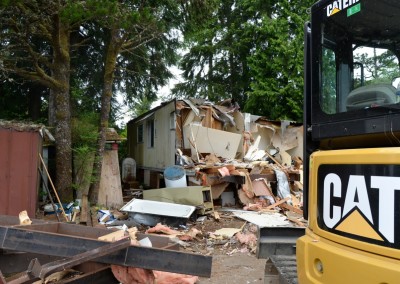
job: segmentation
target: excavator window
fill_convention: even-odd
[[[321,148],[357,147],[366,141],[363,137],[374,135],[374,139],[368,140],[370,146],[381,137],[387,137],[387,129],[400,134],[400,124],[394,123],[400,119],[400,91],[398,87],[400,80],[400,6],[394,4],[399,0],[353,0],[349,1],[327,0],[318,2],[311,10],[311,23],[307,28],[309,32],[308,52],[305,60],[307,69],[305,84],[305,121],[312,140]],[[392,142],[387,140],[388,145]]]
[[[383,48],[368,47],[364,45],[358,46],[352,44],[347,47],[352,50],[345,52],[339,48],[330,49],[329,45],[323,45],[322,49],[321,64],[321,107],[324,112],[328,114],[332,114],[382,106],[399,103],[400,98],[397,94],[398,91],[393,78],[399,78],[399,63],[397,58],[390,50]]]

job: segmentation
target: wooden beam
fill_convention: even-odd
[[[209,174],[204,174],[207,175],[208,183],[211,185],[218,184],[224,182],[228,182],[238,184],[245,184],[245,176],[235,175],[233,175],[221,177],[217,175]]]
[[[282,204],[289,200],[290,200],[291,197],[287,197],[283,199],[282,199],[271,205],[270,205],[264,209],[259,210],[261,211],[267,211],[281,205]]]
[[[291,211],[297,213],[301,215],[303,215],[303,210],[297,208],[288,204],[284,203],[285,204],[281,204],[280,207]]]
[[[276,175],[273,173],[269,174],[250,174],[250,178],[253,182],[253,180],[263,178],[271,182],[276,182]],[[289,173],[289,182],[300,181],[300,174],[298,173]]]

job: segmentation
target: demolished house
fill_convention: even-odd
[[[175,100],[165,103],[138,117],[128,123],[128,155],[136,160],[138,175],[142,175],[143,182],[152,187],[158,187],[159,174],[163,172],[165,168],[172,165],[179,164],[178,159],[185,159],[189,155],[195,162],[199,162],[201,153],[211,153],[232,159],[238,154],[242,156],[239,146],[244,128],[242,114],[229,106],[218,106],[202,100]],[[186,163],[192,163],[188,159]]]
[[[197,99],[188,99],[184,100],[173,100],[162,104],[158,107],[136,118],[128,123],[128,155],[136,161],[137,179],[146,186],[154,189],[163,187],[163,171],[173,165],[181,165],[185,170],[189,186],[210,186],[213,200],[221,199],[222,205],[235,205],[236,200],[240,201],[240,205],[252,210],[267,208],[280,200],[285,199],[287,206],[296,206],[292,209],[298,212],[302,202],[302,160],[303,128],[301,124],[288,121],[272,121],[262,117],[240,112],[238,106],[230,100],[217,104]]]
[[[52,257],[42,266],[33,259],[30,263],[24,263],[17,269],[3,265],[11,260],[10,253],[0,264],[0,281],[2,271],[11,275],[20,270],[19,280],[45,279],[49,271],[57,271],[80,264],[80,281],[95,276],[103,280],[98,283],[130,283],[139,276],[144,276],[140,284],[157,278],[157,283],[172,283],[169,277],[187,278],[195,284],[199,276],[210,277],[212,262],[211,251],[219,245],[223,249],[232,249],[229,253],[254,251],[260,259],[282,251],[282,243],[276,244],[276,231],[270,227],[284,228],[286,241],[289,233],[292,237],[286,247],[293,248],[293,240],[302,230],[295,232],[291,223],[304,228],[301,218],[302,185],[301,181],[302,125],[293,122],[276,121],[240,112],[237,106],[231,101],[215,104],[202,100],[171,100],[128,123],[128,153],[131,158],[123,163],[122,182],[134,186],[141,184],[154,189],[143,190],[141,198],[134,198],[118,211],[97,210],[97,217],[90,210],[86,221],[82,220],[88,210],[82,208],[79,223],[93,224],[93,228],[76,225],[33,220],[25,224],[7,216],[0,216],[0,250],[24,252]],[[119,138],[107,138],[110,161],[103,164],[110,168],[112,177],[117,176],[112,184],[120,184],[116,152]],[[167,169],[184,169],[185,186],[161,188],[166,184]],[[233,217],[227,212],[240,219],[240,227],[222,226]],[[209,226],[216,221],[224,228],[206,233],[204,226]],[[84,268],[87,261],[94,259],[100,269]],[[244,210],[224,211],[228,207],[238,207]],[[179,252],[180,245],[190,252]],[[257,211],[261,213],[248,214],[245,210]],[[158,237],[153,234],[165,234],[169,237]],[[215,211],[213,201],[220,203]],[[12,278],[5,278],[3,282],[7,283]],[[245,224],[256,224],[257,228]],[[60,263],[59,256],[64,258]],[[197,207],[203,201],[202,207]]]

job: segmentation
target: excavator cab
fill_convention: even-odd
[[[305,25],[304,104],[304,181],[304,217],[309,221],[305,235],[296,241],[298,283],[398,283],[400,278],[400,105],[400,92],[398,88],[400,81],[400,0],[320,0],[311,7],[311,22]]]
[[[399,2],[394,0],[375,1],[371,0],[331,0],[319,2],[312,7],[310,42],[311,53],[309,59],[309,74],[310,93],[306,94],[311,100],[311,121],[306,121],[312,125],[313,140],[324,141],[327,147],[333,147],[344,148],[346,143],[340,143],[345,137],[356,136],[362,136],[380,133],[385,135],[384,130],[376,126],[383,123],[388,114],[400,113],[400,97],[397,89],[400,75],[399,63],[400,51],[400,29]],[[354,147],[352,143],[346,147]]]

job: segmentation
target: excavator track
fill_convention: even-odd
[[[298,284],[297,276],[296,255],[271,255],[267,260],[265,270],[264,284]]]

